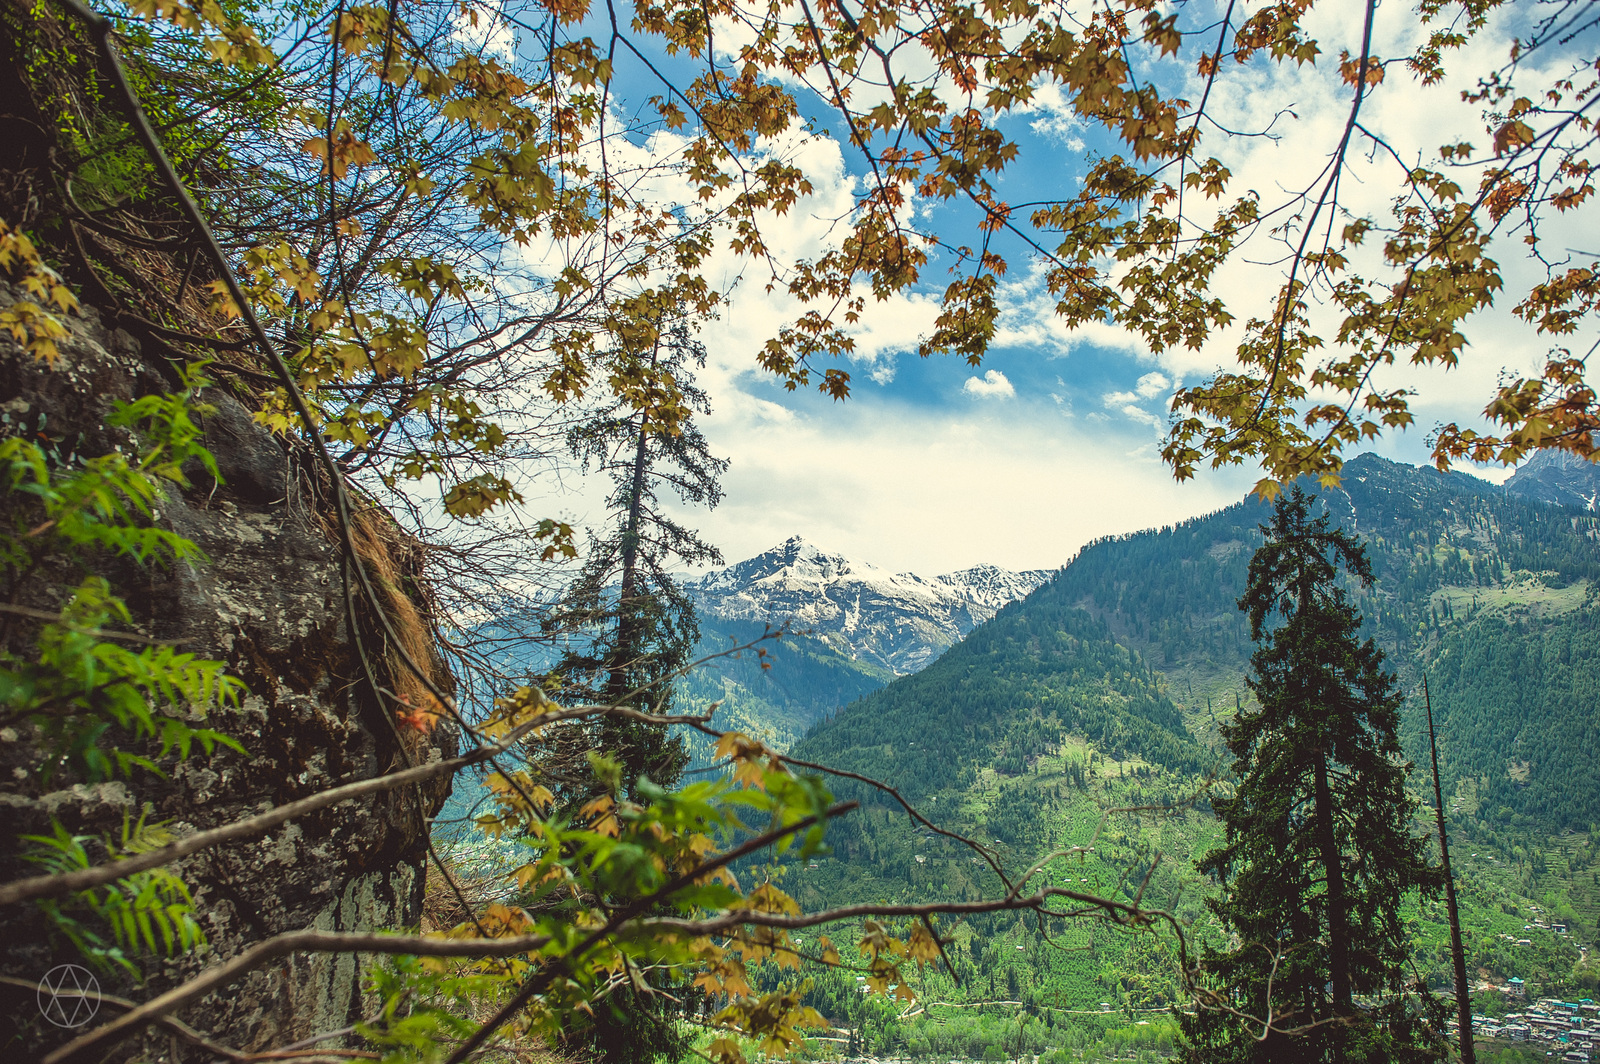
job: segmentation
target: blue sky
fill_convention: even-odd
[[[1172,387],[1196,382],[1230,360],[1231,336],[1224,334],[1205,350],[1155,353],[1106,326],[1066,334],[1020,255],[1014,257],[999,340],[979,369],[949,357],[919,358],[914,351],[933,314],[932,303],[917,293],[870,305],[859,330],[854,397],[841,404],[809,392],[788,393],[754,367],[754,352],[794,310],[783,297],[764,294],[765,273],[747,267],[719,318],[702,332],[712,357],[702,380],[717,408],[704,425],[713,448],[731,459],[726,500],[714,513],[683,515],[737,561],[795,534],[881,567],[932,574],[986,561],[1018,569],[1060,565],[1091,538],[1177,521],[1240,499],[1259,475],[1254,469],[1209,471],[1180,486],[1157,458]],[[1282,107],[1293,111],[1273,125],[1280,138],[1238,138],[1209,144],[1235,172],[1234,190],[1257,189],[1268,204],[1312,180],[1342,126],[1349,100],[1327,60],[1361,28],[1331,6],[1317,12],[1325,62],[1287,70],[1257,63],[1219,81],[1212,107],[1238,129],[1264,128]],[[1427,433],[1438,421],[1475,418],[1503,367],[1525,370],[1542,361],[1547,345],[1499,309],[1474,321],[1464,366],[1453,374],[1396,367],[1378,384],[1417,388],[1417,427],[1381,439],[1372,449],[1400,461],[1425,462]],[[1002,197],[1014,203],[1069,195],[1095,145],[1046,92],[1034,112],[1007,120],[1022,153],[1000,180]],[[1459,83],[1423,91],[1397,69],[1367,103],[1362,118],[1420,161],[1455,134],[1483,141],[1480,116],[1459,102]],[[810,172],[817,191],[795,213],[769,220],[768,236],[782,254],[814,254],[836,236],[828,221],[848,209],[861,168],[854,156],[825,138],[776,145]],[[1217,288],[1241,315],[1261,312],[1260,298],[1282,278],[1265,242],[1252,258],[1219,276]],[[1379,209],[1393,192],[1390,161],[1371,155],[1355,161],[1350,192],[1358,209]],[[1382,7],[1374,51],[1401,55],[1419,31],[1409,6]],[[974,242],[961,209],[942,207],[916,216],[955,243]],[[1459,66],[1490,66],[1503,57],[1509,35],[1494,26]],[[659,90],[625,66],[618,87],[625,98]],[[1567,219],[1575,242],[1597,242],[1593,213]],[[943,289],[946,264],[935,260],[926,271],[924,293]],[[1144,73],[1180,84],[1189,73],[1170,65]],[[1507,275],[1513,287],[1527,272],[1509,247]],[[802,100],[802,113],[827,118],[820,99]],[[732,283],[736,265],[729,256],[717,281]],[[569,516],[585,518],[582,499],[571,499]]]

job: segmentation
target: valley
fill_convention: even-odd
[[[1093,542],[1055,573],[979,569],[932,579],[884,572],[797,539],[686,585],[700,612],[697,655],[714,657],[679,683],[674,703],[684,710],[716,704],[716,726],[745,732],[803,759],[892,785],[934,824],[986,846],[1013,881],[1049,852],[1070,851],[1026,880],[1165,911],[1171,924],[1121,927],[1090,906],[1044,922],[983,914],[939,925],[947,956],[907,972],[913,1002],[862,994],[857,972],[805,964],[806,1000],[830,1021],[809,1054],[928,1059],[1167,1059],[1178,1033],[1173,1011],[1187,1005],[1179,958],[1216,933],[1206,903],[1217,887],[1194,863],[1222,837],[1209,797],[1232,784],[1217,728],[1253,697],[1244,681],[1253,644],[1237,603],[1268,507],[1252,499],[1177,526]],[[1408,759],[1427,764],[1420,682],[1430,683],[1476,1012],[1491,1018],[1517,1013],[1513,985],[1532,996],[1594,997],[1600,978],[1593,948],[1600,916],[1600,728],[1591,709],[1600,693],[1600,518],[1476,481],[1362,456],[1320,505],[1365,538],[1377,579],[1351,592],[1408,695],[1400,726]],[[883,792],[840,777],[829,788],[862,809],[829,825],[830,852],[805,861],[745,862],[741,877],[770,878],[809,911],[847,904],[980,899],[1006,888],[973,848],[917,825]],[[1448,932],[1442,901],[1410,900],[1404,914],[1417,972],[1436,993],[1449,993]],[[1412,770],[1416,834],[1432,834],[1431,782]],[[711,739],[688,732],[692,772],[715,770]],[[461,778],[450,806],[459,817],[484,796]],[[794,980],[794,972],[765,965],[754,972],[769,990]]]
[[[10,1],[0,18],[0,780],[0,1064],[780,1064],[1597,1064],[1600,1044],[1600,386],[1595,188],[1600,21],[1594,4],[935,3],[408,0],[404,4]]]
[[[820,641],[785,646],[768,669],[742,672],[730,712],[780,743],[811,715],[794,756],[873,777],[896,788],[934,823],[992,847],[1012,876],[1053,850],[1075,850],[1031,879],[1166,909],[1192,947],[1212,933],[1204,899],[1216,889],[1193,865],[1220,834],[1206,796],[1230,777],[1216,727],[1251,697],[1243,681],[1252,644],[1236,600],[1267,508],[1249,500],[1181,525],[1093,543],[1027,597],[1010,602],[924,666],[838,708],[800,707],[805,668],[845,675],[852,631],[874,629],[867,609]],[[1600,577],[1596,518],[1474,480],[1363,456],[1347,465],[1345,485],[1321,501],[1333,518],[1365,537],[1377,577],[1371,588],[1353,590],[1369,634],[1384,648],[1408,695],[1401,725],[1408,759],[1427,764],[1420,681],[1430,681],[1476,1009],[1490,1016],[1510,1011],[1512,978],[1531,996],[1592,997],[1600,979],[1592,950],[1600,908],[1595,844],[1600,812],[1600,726],[1593,715],[1600,630],[1591,588]],[[1160,1060],[1173,1038],[1171,1010],[1183,1003],[1174,930],[1125,928],[1089,914],[1039,927],[1017,918],[976,916],[943,928],[949,957],[912,977],[916,1005],[856,995],[840,971],[812,971],[814,1001],[862,1053],[977,1059],[1001,1045],[1007,1060],[1033,1053],[1065,1060],[1145,1052]],[[995,873],[968,848],[916,826],[881,792],[839,779],[831,789],[863,807],[830,827],[830,856],[766,869],[808,909],[860,901],[979,897],[1001,888]],[[1442,903],[1412,899],[1405,912],[1417,970],[1433,989],[1449,993],[1448,938]],[[1432,833],[1432,803],[1420,805],[1416,833]],[[1431,783],[1414,769],[1408,789],[1431,796]]]
[[[1008,603],[1024,597],[1050,578],[1046,571],[1015,573],[987,565],[926,580],[913,574],[891,574],[793,537],[763,554],[685,584],[696,606],[701,635],[695,654],[701,658],[760,641],[765,658],[752,653],[718,658],[690,674],[678,688],[687,705],[720,702],[720,726],[738,728],[786,750],[821,718],[901,676],[923,668]],[[697,759],[703,759],[710,745],[702,736],[685,735]],[[761,640],[764,633],[784,631],[782,639]]]

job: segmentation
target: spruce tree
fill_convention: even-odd
[[[1218,878],[1224,891],[1208,903],[1229,941],[1202,949],[1201,1008],[1183,1019],[1186,1062],[1381,1062],[1439,1060],[1445,1052],[1432,999],[1408,993],[1408,946],[1399,910],[1408,891],[1437,891],[1439,876],[1425,861],[1425,840],[1410,830],[1416,804],[1405,792],[1406,773],[1397,734],[1402,697],[1373,640],[1360,640],[1361,619],[1340,582],[1340,571],[1368,587],[1372,570],[1359,540],[1312,513],[1313,499],[1297,488],[1279,497],[1240,601],[1257,644],[1248,685],[1257,698],[1222,729],[1237,781],[1232,796],[1213,802],[1226,831],[1224,844],[1201,857],[1198,868]]]
[[[719,551],[667,512],[661,497],[664,489],[682,503],[714,507],[722,497],[719,479],[729,463],[712,455],[694,416],[710,412],[708,396],[694,384],[693,369],[705,364],[706,352],[681,317],[665,328],[647,351],[623,364],[619,399],[570,431],[567,443],[586,468],[607,475],[613,486],[606,500],[608,523],[594,534],[585,563],[550,619],[550,627],[570,633],[566,652],[552,672],[562,680],[561,700],[623,704],[660,714],[671,713],[672,679],[688,662],[700,635],[694,606],[672,572],[678,567],[723,562]],[[631,794],[642,777],[665,787],[676,783],[688,757],[681,739],[652,724],[609,718],[583,741],[621,763],[624,787]]]
[[[619,360],[612,386],[617,398],[570,431],[568,445],[585,466],[610,478],[606,523],[594,533],[585,563],[549,621],[567,636],[567,651],[553,669],[562,702],[621,705],[658,714],[672,713],[673,679],[689,662],[700,635],[693,604],[671,571],[679,566],[722,562],[721,554],[664,509],[664,490],[684,503],[713,507],[722,499],[719,478],[729,463],[713,456],[694,418],[710,411],[708,396],[694,384],[693,369],[705,365],[706,353],[681,315],[662,328],[652,343],[633,358]],[[682,739],[657,724],[609,717],[593,728],[556,730],[539,756],[542,777],[569,815],[608,785],[587,771],[585,756],[591,749],[617,763],[622,793],[639,799],[642,780],[669,788],[677,783],[689,759]],[[648,970],[595,1006],[590,1026],[569,1032],[561,1047],[576,1058],[616,1064],[647,1064],[682,1060],[693,1042],[674,1022],[675,1002],[688,987],[667,987],[660,972]]]

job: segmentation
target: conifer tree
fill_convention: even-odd
[[[1432,999],[1408,994],[1408,947],[1400,915],[1402,900],[1411,890],[1437,891],[1438,875],[1425,861],[1424,840],[1410,831],[1415,802],[1408,798],[1397,730],[1402,697],[1373,640],[1360,640],[1361,618],[1340,583],[1340,570],[1365,586],[1372,583],[1372,570],[1359,540],[1312,513],[1313,499],[1297,488],[1278,499],[1264,542],[1253,557],[1240,608],[1247,612],[1256,646],[1248,685],[1257,698],[1222,729],[1237,780],[1233,795],[1213,803],[1226,831],[1224,844],[1201,857],[1199,868],[1220,880],[1224,893],[1208,902],[1229,942],[1202,952],[1202,1008],[1182,1021],[1186,1044],[1182,1058],[1191,1062],[1372,1062],[1436,1060],[1445,1052]]]
[[[592,540],[586,562],[549,623],[578,633],[554,671],[563,681],[566,700],[585,699],[664,713],[670,711],[672,688],[666,681],[687,664],[700,635],[693,605],[671,572],[677,566],[722,562],[721,554],[663,508],[663,488],[683,502],[714,507],[722,497],[719,479],[728,462],[712,455],[694,417],[709,412],[709,397],[694,384],[693,369],[705,365],[706,351],[679,317],[638,357],[622,364],[630,380],[616,390],[625,397],[571,430],[567,443],[586,468],[607,475],[613,484],[606,501],[609,522]],[[617,719],[606,721],[586,742],[621,763],[624,788],[631,792],[645,776],[661,786],[674,785],[688,759],[680,738],[665,736],[657,725]]]
[[[720,476],[729,463],[714,456],[693,418],[710,410],[708,396],[694,384],[693,370],[704,365],[707,353],[679,315],[638,356],[618,360],[617,400],[571,430],[567,443],[585,466],[610,478],[606,525],[595,534],[585,563],[550,621],[570,631],[569,648],[552,673],[560,680],[562,701],[627,706],[659,714],[672,712],[673,679],[689,662],[700,635],[693,605],[671,571],[677,565],[722,562],[720,553],[663,509],[663,489],[684,502],[714,507],[721,499]],[[586,772],[584,758],[591,750],[615,763],[617,789],[636,798],[642,779],[669,789],[678,782],[689,757],[681,739],[657,724],[607,717],[596,727],[559,734],[542,759],[545,778],[571,811],[610,783]],[[569,1032],[563,1048],[581,1058],[624,1064],[681,1061],[692,1042],[673,1022],[674,1002],[687,988],[679,986],[669,996],[658,972],[644,971],[595,1007],[588,1027]]]

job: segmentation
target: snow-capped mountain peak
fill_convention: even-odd
[[[927,579],[912,573],[894,573],[826,551],[800,537],[792,537],[769,551],[705,576],[687,586],[703,615],[724,620],[750,620],[807,631],[855,657],[864,657],[900,674],[915,672],[1010,601],[1023,597],[1049,579],[1050,571],[1011,572],[988,564]]]
[[[696,584],[703,589],[722,592],[755,585],[826,583],[850,576],[857,570],[876,571],[874,567],[853,562],[841,555],[827,553],[800,537],[792,537],[783,543],[761,554],[701,578]]]

